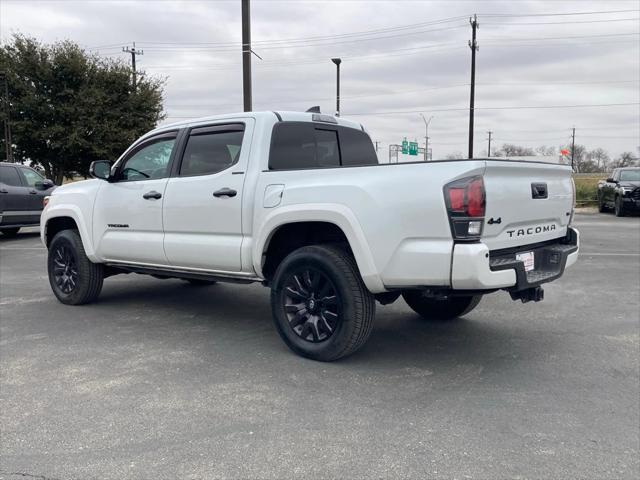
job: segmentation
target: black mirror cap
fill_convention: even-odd
[[[97,161],[93,161],[90,166],[89,171],[90,176],[97,179],[108,181],[110,176],[111,168],[111,162],[106,160],[99,160]]]
[[[611,177],[610,177],[606,179],[606,182],[611,183],[616,183],[614,179]]]
[[[54,187],[55,185],[53,181],[49,179],[45,179],[43,180],[35,183],[35,188],[39,189],[40,190],[47,190]]]

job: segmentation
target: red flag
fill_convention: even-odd
[[[569,151],[568,149],[561,149],[560,151],[561,155],[566,156],[568,156],[570,152]]]

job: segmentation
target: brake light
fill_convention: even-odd
[[[450,221],[453,237],[459,240],[468,240],[473,241],[478,239],[481,234],[484,221],[485,209],[485,192],[483,180],[481,176],[476,176],[457,180],[448,184],[444,187],[445,201]]]
[[[465,206],[464,198],[465,196],[465,192],[464,188],[458,187],[453,187],[448,190],[450,209],[453,211],[460,212],[464,212]]]

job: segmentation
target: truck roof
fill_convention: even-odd
[[[249,112],[242,112],[200,117],[163,125],[149,132],[146,136],[170,129],[181,128],[214,121],[229,120],[233,120],[250,117],[257,120],[266,118],[276,121],[298,121],[307,122],[318,121],[322,122],[322,120],[314,119],[314,115],[319,115],[328,119],[332,123],[347,127],[364,130],[364,127],[360,123],[326,114],[309,112],[285,111],[253,111]]]

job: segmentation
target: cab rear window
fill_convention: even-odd
[[[347,166],[372,165],[378,164],[377,157],[370,138],[365,132],[351,128],[339,126],[319,124],[308,122],[280,122],[274,126],[269,161],[269,170],[308,169]]]

